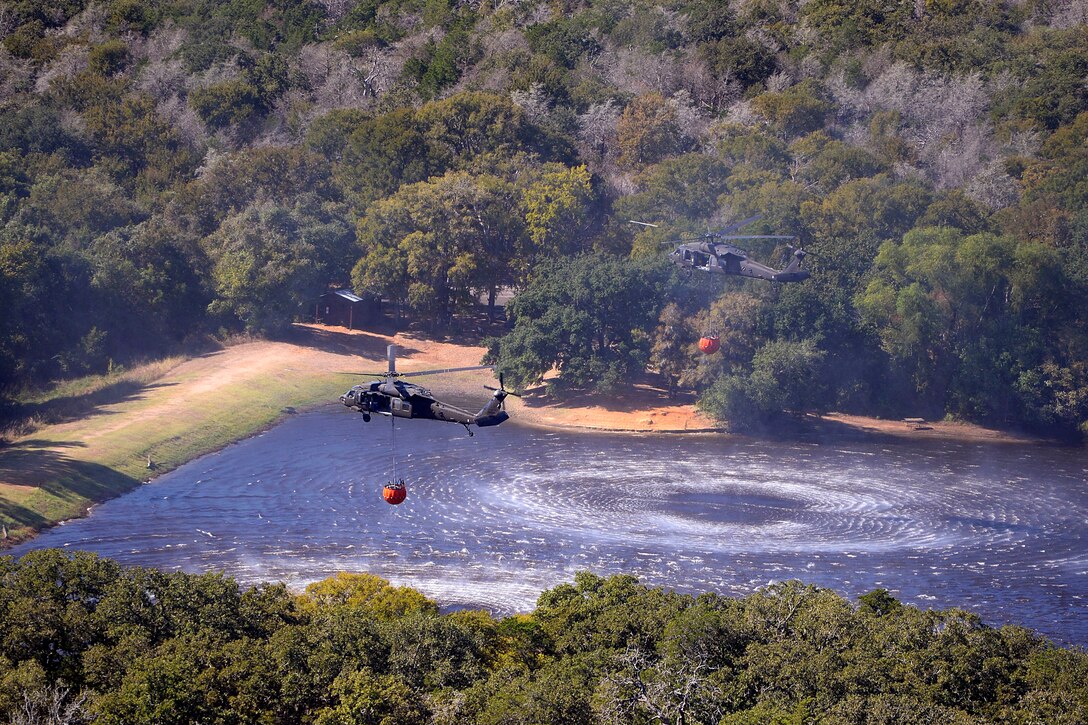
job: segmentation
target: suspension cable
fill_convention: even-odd
[[[392,469],[393,473],[392,484],[396,485],[398,481],[397,476],[396,461],[395,438],[395,416],[390,415],[391,423],[391,442],[392,464]]]

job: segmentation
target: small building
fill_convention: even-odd
[[[357,295],[348,290],[336,290],[325,293],[319,297],[315,310],[315,321],[320,324],[341,326],[353,329],[366,326],[377,321],[382,313],[381,296],[368,293]]]

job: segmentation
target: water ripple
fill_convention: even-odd
[[[1088,644],[1088,546],[1083,525],[1088,518],[1088,480],[1081,450],[939,443],[818,445],[736,441],[713,437],[627,437],[528,430],[510,424],[467,438],[459,427],[423,422],[399,424],[397,474],[409,480],[409,501],[395,508],[381,502],[380,486],[393,475],[388,425],[369,423],[337,406],[294,417],[275,429],[181,468],[130,494],[96,508],[89,518],[56,528],[25,547],[60,546],[92,550],[126,563],[192,571],[223,570],[245,582],[281,580],[297,588],[339,571],[370,571],[424,592],[448,606],[484,607],[502,613],[532,609],[539,591],[569,579],[579,569],[634,573],[648,583],[694,592],[711,590],[740,595],[773,581],[797,577],[854,596],[880,586],[917,606],[965,606],[993,623],[1015,622],[1031,626],[1062,642]]]

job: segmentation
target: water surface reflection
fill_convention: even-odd
[[[421,590],[445,605],[483,607],[502,613],[532,609],[539,591],[571,578],[576,570],[634,573],[647,583],[693,592],[747,593],[771,581],[798,578],[852,597],[881,586],[916,606],[967,607],[992,624],[1015,622],[1035,628],[1061,642],[1088,645],[1088,486],[1088,460],[1080,449],[941,443],[784,443],[681,436],[620,436],[541,431],[508,424],[468,438],[460,427],[422,421],[397,425],[400,473],[409,479],[409,502],[394,508],[381,501],[380,486],[391,474],[388,421],[369,424],[337,405],[294,417],[273,430],[178,469],[14,551],[47,546],[87,549],[129,564],[190,571],[222,570],[246,582],[281,580],[298,587],[341,570],[368,571]]]

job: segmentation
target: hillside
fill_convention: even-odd
[[[197,337],[277,333],[310,314],[315,296],[334,286],[374,291],[435,330],[458,326],[503,288],[521,292],[507,308],[513,329],[488,350],[513,381],[529,386],[557,367],[551,386],[620,393],[649,366],[681,391],[694,391],[704,412],[742,430],[772,426],[784,415],[824,411],[967,420],[1076,436],[1088,415],[1088,195],[1088,25],[1080,0],[977,1],[706,0],[452,3],[444,0],[191,0],[40,3],[2,0],[0,12],[0,393],[172,352]],[[748,233],[796,235],[813,276],[801,284],[683,279],[665,262],[658,243],[759,213]],[[776,266],[786,248],[753,239],[751,256]],[[703,358],[693,344],[710,331],[722,336],[722,353]]]

